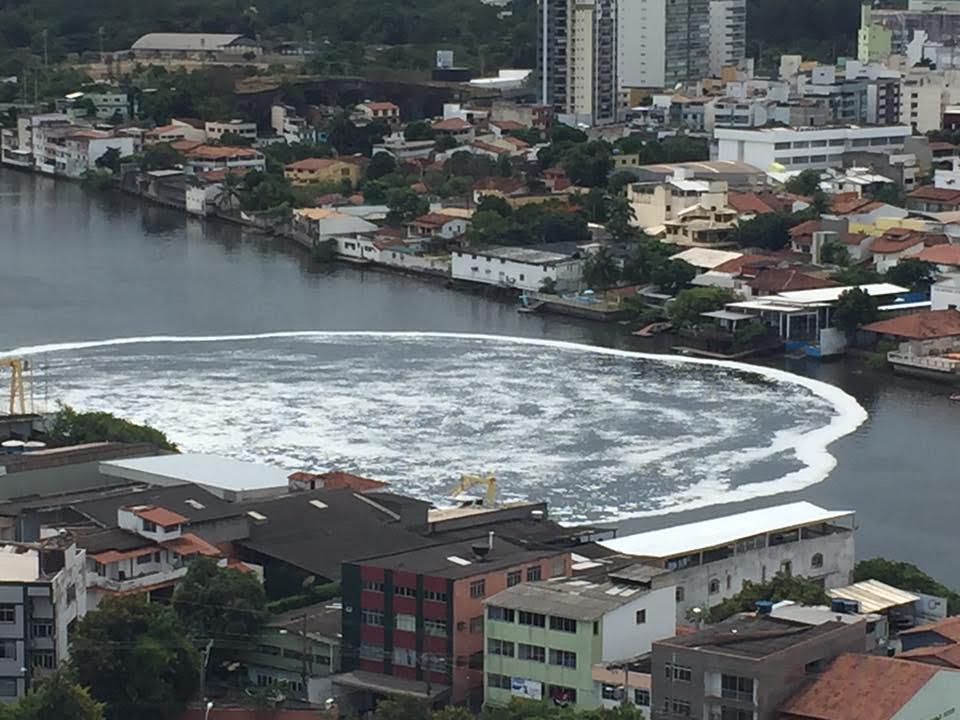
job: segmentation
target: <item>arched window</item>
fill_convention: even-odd
[[[814,568],[822,568],[823,564],[823,554],[817,553],[812,556],[811,561],[811,566]]]
[[[676,589],[676,602],[680,602],[684,601],[685,597],[685,592],[683,587],[679,586]]]
[[[709,582],[709,594],[716,594],[720,592],[720,583],[718,579],[711,579]]]

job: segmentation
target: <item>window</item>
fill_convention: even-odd
[[[615,701],[621,699],[618,686],[603,684],[602,686],[601,693],[602,699]]]
[[[546,626],[546,615],[524,611],[519,611],[519,616],[518,620],[519,624],[540,627],[542,628]]]
[[[512,587],[519,584],[522,580],[522,572],[518,570],[508,572],[506,577],[507,579],[507,587]]]
[[[780,568],[780,572],[788,577],[792,576],[792,565],[791,561],[783,561]]]
[[[549,697],[556,703],[565,704],[572,703],[576,703],[577,693],[576,689],[562,686],[551,685],[549,688]]]
[[[752,678],[748,678],[724,674],[721,677],[721,697],[746,702],[753,702],[754,688],[754,682]]]
[[[636,611],[635,616],[635,621],[637,625],[646,624],[646,609],[641,609]]]
[[[0,641],[0,659],[11,660],[17,660],[16,646],[16,642],[11,640]]]
[[[136,564],[141,565],[148,564],[152,562],[152,556],[149,554],[145,555],[141,555],[136,558]]]
[[[811,567],[819,569],[823,567],[823,554],[817,553],[812,556],[811,561]]]
[[[482,615],[471,618],[469,624],[469,632],[472,634],[482,634],[484,625],[484,619]]]
[[[675,596],[677,602],[683,602],[685,598],[685,592],[683,586],[677,586]]]
[[[489,620],[508,622],[514,622],[515,618],[515,612],[513,609],[503,608],[495,606],[488,606],[487,611],[487,616]]]
[[[754,720],[754,714],[752,710],[746,710],[738,708],[733,708],[725,706],[721,706],[720,713],[720,720]]]
[[[430,600],[440,602],[447,602],[447,593],[445,592],[430,590],[424,590],[424,600]]]
[[[143,520],[143,531],[152,533],[157,531],[157,525],[151,521]]]
[[[0,696],[5,697],[17,697],[17,680],[14,678],[0,678]]]
[[[551,630],[555,630],[564,632],[573,633],[577,633],[577,622],[576,620],[559,616],[550,616],[549,622]]]
[[[407,586],[394,586],[393,591],[395,596],[405,597],[416,598],[416,588]]]
[[[675,699],[671,701],[670,708],[673,715],[684,717],[689,717],[691,714],[691,705],[689,702],[682,700]]]
[[[258,645],[256,651],[261,654],[269,655],[274,656],[281,656],[281,649],[277,647],[273,646],[263,645]]]
[[[576,653],[564,650],[550,649],[550,664],[552,665],[576,669]]]
[[[34,621],[31,626],[31,636],[35,638],[45,638],[52,637],[53,633],[53,626],[51,622]]]
[[[491,655],[497,655],[509,657],[514,657],[515,651],[513,642],[489,637],[487,645],[487,652]]]
[[[492,673],[487,673],[487,686],[490,688],[495,688],[507,690],[511,690],[511,679],[509,676]]]
[[[710,579],[708,587],[709,594],[716,594],[720,592],[720,583],[718,579]]]
[[[484,597],[485,593],[485,580],[477,580],[470,583],[470,598],[479,598]]]
[[[383,626],[384,622],[384,615],[382,611],[374,610],[367,610],[365,609],[361,611],[361,618],[362,624],[378,626]]]
[[[528,582],[532,582],[541,580],[541,566],[532,566],[527,569],[526,574],[526,578]]]
[[[364,659],[373,660],[382,662],[384,659],[384,649],[382,645],[377,645],[362,643],[359,652],[359,658]]]
[[[417,666],[417,655],[415,650],[406,648],[394,648],[393,653],[393,663],[399,666],[412,668]]]
[[[362,582],[362,589],[367,591],[378,592],[382,593],[384,590],[384,583],[381,581],[368,580]]]
[[[519,643],[517,646],[517,655],[518,659],[531,661],[535,662],[544,663],[546,655],[544,647]]]
[[[566,557],[560,557],[553,559],[551,567],[551,577],[558,577],[566,575]]]
[[[0,604],[0,623],[8,624],[16,622],[16,606],[12,604]]]
[[[650,691],[646,689],[634,689],[634,704],[638,706],[649,707],[651,702],[650,695]]]
[[[156,551],[153,556],[153,559],[155,563],[160,563],[161,561],[161,555],[160,551]]]
[[[519,274],[519,279],[520,281],[524,281],[525,279],[525,277],[523,273]]]
[[[395,628],[399,630],[412,632],[416,632],[416,620],[415,616],[407,614],[397,614],[395,617]]]
[[[424,620],[424,630],[427,634],[437,636],[447,636],[447,625],[445,621],[439,620]]]
[[[726,575],[726,589],[729,590],[731,589],[732,581],[732,579],[730,575]]]
[[[689,667],[667,663],[665,666],[665,678],[678,682],[686,682],[688,683],[692,681],[692,671]]]

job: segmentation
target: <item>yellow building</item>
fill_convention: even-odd
[[[284,173],[286,178],[295,186],[300,186],[327,182],[338,183],[348,179],[352,187],[356,185],[359,179],[360,169],[356,164],[340,160],[327,158],[308,158],[285,166]]]

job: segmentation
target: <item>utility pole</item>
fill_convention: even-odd
[[[200,691],[201,703],[206,703],[205,686],[205,677],[211,651],[214,643],[214,639],[209,639],[203,653],[202,661],[200,667]]]
[[[104,34],[105,30],[103,25],[98,27],[99,48],[100,54],[100,60],[101,64],[105,64],[104,49]]]
[[[48,29],[45,28],[42,32],[43,44],[44,66],[46,69],[48,66]]]
[[[308,683],[310,675],[310,670],[308,656],[308,644],[307,625],[308,615],[305,613],[300,616],[301,622],[302,646],[301,669],[301,676],[303,687],[304,696],[309,702],[309,690]]]

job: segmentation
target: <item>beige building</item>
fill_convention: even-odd
[[[286,165],[284,169],[284,175],[295,186],[300,186],[320,183],[349,181],[351,186],[355,186],[359,180],[360,170],[356,164],[330,158],[308,158]]]
[[[636,183],[627,187],[627,197],[634,211],[635,219],[633,224],[653,234],[659,234],[667,223],[678,219],[683,212],[695,206],[714,209],[725,208],[729,209],[727,196],[728,188],[726,181],[691,180],[684,169],[676,169],[674,176],[660,183]]]

